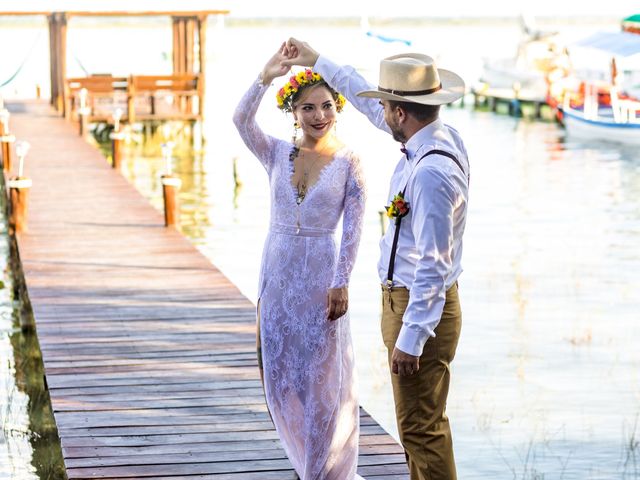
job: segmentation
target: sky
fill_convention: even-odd
[[[484,16],[516,16],[523,12],[529,15],[542,16],[616,16],[623,17],[640,12],[640,5],[637,1],[627,0],[588,1],[584,0],[454,0],[447,1],[437,0],[405,0],[401,2],[374,0],[309,0],[302,2],[292,2],[265,0],[19,0],[0,0],[0,11],[102,10],[208,10],[226,9],[231,11],[231,15],[239,17],[277,17],[342,16],[400,17],[415,16],[427,17]]]

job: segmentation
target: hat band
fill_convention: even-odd
[[[378,86],[378,90],[382,92],[389,93],[394,95],[403,96],[410,96],[427,95],[433,93],[442,89],[442,84],[440,83],[437,87],[429,89],[423,90],[410,91],[406,90],[400,90],[388,89]]]

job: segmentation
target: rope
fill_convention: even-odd
[[[40,39],[42,32],[40,32],[37,37],[35,41],[31,47],[29,51],[20,65],[13,75],[9,77],[10,78],[1,84],[0,83],[0,88],[4,87],[13,81],[20,73],[30,57]]]
[[[90,76],[90,74],[78,57],[74,54],[74,58],[78,64],[85,74],[86,76]]]

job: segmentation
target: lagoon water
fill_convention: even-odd
[[[638,295],[640,280],[640,153],[620,145],[567,138],[556,123],[513,118],[456,106],[443,109],[442,117],[460,131],[466,142],[472,166],[471,195],[460,289],[463,308],[463,331],[453,369],[448,410],[452,423],[460,479],[563,479],[568,480],[640,478],[640,365]],[[207,118],[202,130],[208,143],[200,153],[177,147],[175,168],[184,181],[181,195],[183,232],[253,301],[255,297],[260,255],[268,224],[268,186],[265,172],[242,144],[230,120],[237,101],[282,39],[293,34],[339,62],[350,62],[375,82],[379,57],[411,49],[434,55],[441,66],[458,71],[471,84],[480,72],[482,56],[504,57],[514,53],[520,35],[516,24],[433,24],[372,28],[382,34],[412,40],[412,46],[383,43],[356,27],[328,27],[224,26],[212,22],[209,34]],[[348,107],[337,124],[340,137],[362,156],[369,191],[363,238],[350,289],[353,332],[357,356],[361,403],[388,431],[395,432],[386,356],[379,334],[379,287],[375,271],[381,227],[379,213],[386,199],[388,178],[399,156],[397,144]],[[80,64],[91,71],[158,73],[170,72],[170,28],[134,24],[123,30],[73,20],[69,29],[69,75],[82,75]],[[159,131],[151,142],[130,145],[123,173],[160,209],[161,203],[159,175],[164,167],[158,146],[163,132]],[[265,130],[279,137],[291,136],[291,120],[275,108],[274,91],[268,94],[257,118]],[[16,85],[27,90],[48,73],[32,59]],[[577,37],[598,28],[617,29],[615,22],[592,25],[553,25],[557,29]],[[14,29],[26,46],[36,30]],[[243,186],[234,189],[233,165]],[[176,133],[180,127],[172,123],[165,133]],[[32,57],[38,59],[42,49],[36,46]]]

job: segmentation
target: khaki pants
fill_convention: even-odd
[[[398,428],[410,471],[412,480],[453,480],[457,478],[453,452],[451,431],[445,411],[450,379],[449,365],[455,354],[461,327],[461,313],[456,283],[446,293],[446,300],[441,320],[435,331],[436,336],[428,338],[420,358],[419,370],[416,374],[403,377],[391,374]],[[382,336],[388,351],[390,369],[391,367],[391,356],[402,325],[402,318],[409,299],[409,291],[402,287],[394,287],[390,292],[383,286]]]

